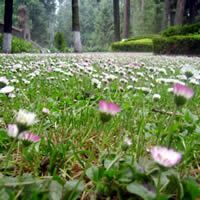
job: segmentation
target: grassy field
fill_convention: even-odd
[[[199,105],[200,99],[200,58],[194,57],[171,57],[134,54],[98,54],[66,55],[24,55],[0,56],[0,76],[8,79],[7,86],[14,86],[14,90],[6,94],[0,90],[0,162],[0,199],[70,199],[146,199],[174,199],[197,200],[200,196],[200,109]],[[25,128],[29,133],[37,134],[41,141],[34,142],[28,141],[17,136],[10,137],[8,130],[8,124],[16,124],[17,113],[21,108],[36,114],[37,122]],[[151,148],[157,146],[168,147],[181,154],[182,160],[174,166],[170,167],[160,165],[152,158]],[[175,106],[172,88],[176,82],[183,84],[194,90],[195,95],[180,107]],[[122,109],[107,122],[103,122],[101,117],[102,113],[99,107],[99,100],[116,103]],[[166,154],[165,160],[169,159]]]

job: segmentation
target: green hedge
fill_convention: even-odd
[[[183,35],[198,34],[200,33],[200,23],[194,23],[196,24],[184,25],[174,26],[170,27],[164,31],[162,33],[163,36],[168,37],[178,35]]]
[[[33,52],[39,52],[39,50],[34,47],[33,46],[31,43],[19,38],[15,37],[13,37],[12,42],[12,53],[20,53],[24,52],[28,53]],[[2,47],[3,39],[2,35],[0,35],[0,52],[2,52]]]
[[[153,39],[160,36],[161,35],[155,34],[147,34],[149,35],[136,36],[132,38],[130,38],[124,41],[130,41],[144,39]]]
[[[113,51],[117,51],[132,52],[152,52],[153,48],[153,42],[151,38],[145,38],[143,39],[131,40],[127,40],[113,43],[111,46],[111,48]]]
[[[200,55],[200,35],[190,35],[186,36],[180,36],[164,37],[154,38],[153,41],[153,49],[154,53],[159,54],[169,54],[188,55]]]

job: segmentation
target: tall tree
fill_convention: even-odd
[[[3,44],[3,52],[6,53],[11,53],[12,43],[12,23],[13,7],[13,0],[5,0],[4,18],[4,27]]]
[[[174,23],[175,25],[179,25],[183,24],[184,16],[185,7],[186,3],[186,0],[177,0],[176,13],[175,17],[175,21]]]
[[[49,29],[49,26],[50,22],[52,27],[55,23],[55,20],[56,0],[14,0],[13,3],[14,4],[13,9],[14,10],[13,17],[13,23],[16,27],[18,24],[17,11],[20,5],[25,5],[27,8],[27,12],[29,17],[28,22],[28,24],[30,28],[31,35],[31,39],[41,45],[41,46],[48,47],[49,43],[49,35],[55,30]],[[72,0],[67,0],[70,1]]]
[[[124,38],[128,38],[129,37],[130,25],[130,0],[125,0],[124,11]]]
[[[197,14],[198,10],[197,12],[197,0],[191,0],[187,2],[189,9],[189,22],[191,23],[195,22],[195,18]]]
[[[74,51],[76,52],[80,52],[78,53],[82,52],[82,45],[81,41],[80,28],[79,15],[79,11],[78,0],[72,0],[72,29],[73,35],[74,47]]]
[[[163,23],[164,28],[168,28],[166,27],[170,26],[170,0],[165,0],[164,3],[164,25]]]
[[[113,0],[113,7],[114,23],[114,33],[115,37],[114,39],[115,41],[119,41],[120,39],[120,11],[119,4],[119,0]]]
[[[30,40],[31,38],[30,34],[30,30],[28,22],[28,20],[27,7],[24,5],[20,5],[18,8],[18,26],[22,31],[24,40],[25,39]]]

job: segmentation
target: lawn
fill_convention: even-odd
[[[200,103],[200,57],[178,57],[156,56],[148,54],[97,54],[41,55],[0,55],[0,82],[15,88],[0,89],[0,158],[1,162],[0,171],[0,199],[105,199],[109,197],[113,199],[175,199],[196,200],[200,195],[199,185],[200,181]],[[177,83],[181,85],[186,85],[194,91],[194,96],[190,98],[182,105],[176,106],[173,87]],[[30,116],[29,124],[23,125],[23,119],[19,119],[19,111],[24,112]],[[110,106],[106,102],[112,102],[118,108],[117,112],[109,114]],[[159,151],[160,162],[153,156],[152,149]],[[178,155],[182,156],[173,164],[169,164]],[[103,99],[104,109],[98,106]],[[19,134],[14,131],[17,123]],[[165,147],[170,149],[160,149]]]

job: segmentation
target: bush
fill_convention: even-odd
[[[113,43],[111,46],[111,47],[113,51],[117,51],[134,52],[152,52],[153,48],[153,44],[152,39],[148,38],[144,38],[144,39],[131,40],[127,40]]]
[[[63,33],[58,32],[55,34],[54,41],[54,46],[61,52],[67,52],[68,50],[66,46],[66,44]]]
[[[31,43],[19,38],[15,37],[14,37],[12,41],[12,53],[16,53],[27,52],[27,53],[29,52],[33,52],[33,47]]]
[[[195,23],[197,24],[184,25],[174,26],[170,27],[164,31],[162,33],[163,36],[168,37],[178,35],[183,35],[198,34],[200,33],[200,23]]]
[[[127,40],[125,38],[125,41],[131,41],[135,40],[146,39],[153,39],[160,36],[161,35],[153,34],[147,34],[149,35],[136,36],[132,38],[127,39]]]
[[[33,45],[29,42],[22,39],[18,38],[14,36],[12,40],[12,53],[20,53],[24,52],[28,53],[33,52],[39,52],[39,50],[33,47]],[[0,34],[0,52],[2,52],[3,38],[2,34],[1,36]]]
[[[153,49],[154,53],[159,54],[170,54],[189,55],[200,55],[200,47],[199,49],[200,43],[200,35],[189,35],[187,36],[180,36],[164,37],[154,38],[153,41]]]

